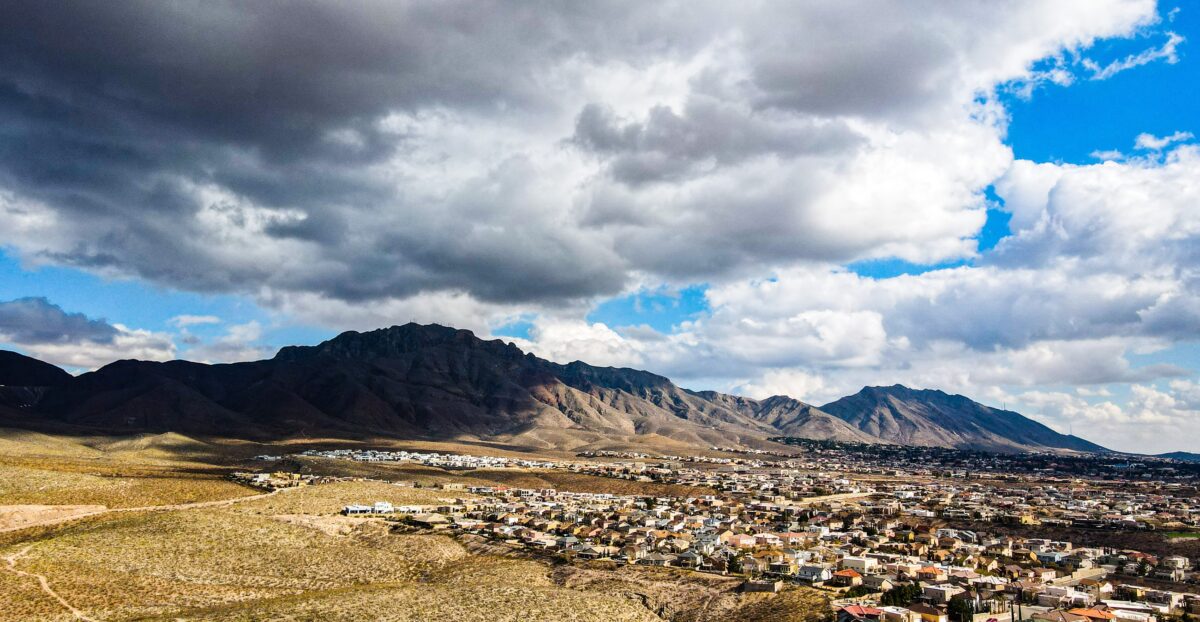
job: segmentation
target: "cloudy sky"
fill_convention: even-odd
[[[1200,9],[1177,0],[847,2],[380,3],[226,2],[8,3],[0,27],[0,344],[81,372],[120,358],[237,361],[271,356],[280,345],[316,342],[340,332],[417,321],[452,325],[507,339],[546,358],[653,369],[686,386],[760,396],[785,393],[819,405],[869,384],[902,384],[956,391],[1121,450],[1195,450],[1200,433],[1200,147]]]

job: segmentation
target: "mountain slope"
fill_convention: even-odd
[[[1067,449],[1079,451],[1105,451],[1102,447],[1076,437],[1061,434],[1018,413],[985,406],[960,395],[951,395],[935,390],[916,390],[900,385],[887,387],[866,387],[856,394],[822,406],[822,410],[881,440],[898,444],[1009,451],[1032,449]]]
[[[1196,453],[1183,451],[1179,451],[1175,452],[1172,452],[1154,455],[1154,457],[1170,459],[1189,462],[1200,462],[1200,453]]]
[[[70,381],[72,377],[69,373],[55,366],[15,352],[0,350],[0,386],[60,386]]]
[[[215,365],[186,362],[119,361],[77,377],[16,354],[0,360],[12,362],[0,370],[10,378],[42,385],[0,387],[0,415],[6,421],[18,419],[44,427],[53,424],[120,432],[178,433],[266,438],[323,435],[358,437],[381,435],[407,438],[485,440],[556,449],[617,448],[635,444],[671,450],[718,445],[765,446],[767,438],[780,435],[859,442],[895,442],[1014,450],[1045,447],[1084,448],[1087,442],[1029,429],[1038,425],[1014,413],[990,410],[962,397],[922,391],[894,401],[852,396],[821,409],[781,395],[763,400],[682,389],[664,377],[640,370],[554,363],[523,352],[511,343],[481,340],[467,330],[410,324],[361,333],[349,331],[318,345],[285,347],[271,360]],[[954,408],[938,404],[956,400]]]
[[[781,435],[790,437],[847,442],[877,443],[881,440],[807,403],[785,396],[774,396],[758,402],[753,402],[753,417],[779,431]]]
[[[469,332],[444,327],[409,324],[365,333],[349,332],[316,346],[283,348],[273,360],[211,366],[183,361],[165,362],[119,361],[42,393],[35,402],[9,400],[5,405],[37,416],[37,420],[119,431],[175,432],[265,437],[327,433],[350,436],[382,435],[438,439],[485,439],[556,448],[640,442],[685,446],[759,442],[776,432],[766,425],[678,388],[664,377],[636,370],[593,367],[582,363],[560,365],[523,353],[510,343],[480,340]]]

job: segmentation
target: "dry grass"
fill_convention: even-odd
[[[391,534],[384,522],[363,520],[333,534],[308,512],[364,498],[407,503],[425,502],[434,491],[408,489],[366,481],[310,487],[226,508],[115,515],[64,528],[39,540],[20,562],[21,569],[45,575],[59,594],[89,615],[106,620],[161,619],[348,619],[353,611],[358,619],[403,620],[486,620],[501,619],[542,620],[653,620],[644,607],[631,597],[561,588],[548,579],[548,567],[537,562],[468,554],[464,547],[445,535]],[[0,603],[0,619],[41,619],[59,613],[33,591],[26,598]],[[0,547],[0,554],[8,554],[26,545]]]
[[[660,622],[636,599],[594,592],[566,589],[553,585],[546,577],[546,567],[534,562],[472,556],[447,565],[417,582],[389,585],[372,585],[309,593],[270,601],[215,608],[201,612],[189,612],[188,620],[377,620],[387,622],[427,622],[437,620],[452,620],[457,622],[530,621],[571,621]]]
[[[407,463],[364,463],[345,460],[311,457],[293,457],[282,462],[280,468],[322,475],[377,478],[393,481],[413,481],[425,485],[438,485],[446,483],[460,483],[466,485],[494,485],[499,484],[523,488],[553,488],[564,491],[657,496],[696,496],[715,493],[709,488],[618,479],[556,470],[534,469],[481,469],[468,471],[452,470]]]
[[[697,496],[716,493],[712,489],[685,485],[642,482],[561,471],[503,469],[505,470],[479,470],[467,472],[466,477],[522,488],[552,488],[573,492],[604,493],[626,495],[669,496]]]
[[[381,482],[365,481],[357,481],[307,486],[295,491],[285,491],[272,497],[245,502],[229,508],[234,512],[263,515],[296,514],[328,515],[340,511],[343,506],[354,503],[372,503],[378,501],[386,501],[398,505],[437,505],[451,501],[455,498],[469,498],[473,496],[460,491],[445,491],[440,489],[403,487]]]
[[[648,609],[673,622],[716,622],[728,620],[750,621],[821,622],[829,618],[832,612],[827,594],[810,588],[791,587],[778,594],[744,594],[739,591],[741,579],[682,570],[639,566],[614,566],[603,561],[589,564],[559,566],[554,571],[554,578],[557,583],[571,588],[640,598]]]
[[[0,568],[0,620],[13,621],[67,622],[75,619],[66,610],[43,594],[35,580],[19,577]],[[5,563],[0,560],[0,566]]]
[[[774,595],[748,595],[743,597],[746,601],[735,613],[732,619],[743,620],[747,622],[823,622],[833,618],[828,596],[820,591],[809,588],[795,587]]]
[[[50,521],[61,521],[96,513],[105,510],[104,506],[30,505],[18,505],[10,506],[0,505],[0,532],[20,529]]]
[[[392,621],[575,620],[654,621],[659,610],[681,621],[788,615],[796,597],[743,597],[730,591],[737,580],[646,568],[580,569],[576,575],[540,561],[489,554],[473,554],[447,535],[396,534],[381,520],[344,519],[333,514],[345,504],[389,501],[398,505],[430,505],[467,494],[430,488],[406,488],[378,482],[348,482],[307,487],[235,505],[176,511],[111,513],[60,525],[27,529],[0,536],[0,557],[31,547],[16,567],[45,576],[58,594],[88,615],[102,620],[379,620]],[[0,430],[0,504],[94,504],[112,507],[138,507],[232,498],[256,493],[221,479],[230,467],[252,453],[286,453],[283,447],[229,446],[166,434],[122,439],[59,438]],[[668,487],[554,471],[484,470],[465,473],[417,466],[371,465],[316,459],[302,461],[305,469],[430,483],[496,484],[624,494],[699,494],[700,489]],[[70,621],[67,610],[40,591],[34,579],[0,571],[0,620]]]
[[[108,437],[55,437],[33,432],[0,429],[0,505],[102,505],[112,508],[139,507],[215,500],[250,495],[255,491],[224,479],[227,469],[206,462],[219,448],[175,434],[146,435],[116,439]]]
[[[0,505],[102,505],[112,508],[138,507],[207,501],[253,495],[254,490],[223,479],[216,475],[181,473],[144,475],[136,472],[132,475],[92,474],[58,470],[62,463],[54,463],[52,468],[38,468],[0,464]]]
[[[346,537],[330,536],[318,530],[273,519],[221,509],[126,515],[68,528],[61,534],[38,543],[20,563],[21,569],[45,575],[64,598],[93,616],[105,619],[122,619],[269,598],[376,583],[412,582],[439,565],[466,555],[462,548],[445,537],[415,535],[391,536],[384,525],[370,522]],[[0,611],[0,620],[9,612]]]

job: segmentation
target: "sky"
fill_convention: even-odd
[[[848,2],[831,3],[180,2],[10,3],[0,24],[0,345],[82,373],[122,358],[224,362],[268,358],[280,347],[412,321],[455,326],[507,340],[548,359],[649,369],[684,386],[759,397],[784,394],[820,405],[869,385],[901,384],[960,393],[1123,451],[1196,450],[1200,432],[1200,142],[1200,9],[1178,0]]]

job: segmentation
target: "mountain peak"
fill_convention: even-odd
[[[486,341],[477,337],[472,331],[433,324],[423,325],[411,322],[403,325],[396,325],[367,332],[347,331],[314,346],[288,346],[280,349],[275,358],[279,360],[287,361],[322,355],[340,359],[393,358],[427,348],[450,346],[468,349],[487,348],[495,354],[510,358],[523,356],[523,352],[513,344],[498,340]]]
[[[640,439],[697,445],[761,443],[777,435],[871,443],[889,443],[1006,451],[1057,450],[1103,451],[1096,445],[1056,432],[1017,413],[986,407],[962,396],[898,385],[870,387],[819,408],[782,394],[758,400],[717,393],[685,391],[665,377],[643,370],[546,361],[501,340],[483,340],[467,329],[410,323],[366,332],[348,331],[316,345],[285,347],[271,360],[220,365],[183,362],[122,361],[76,378],[55,367],[14,353],[0,353],[0,384],[10,384],[0,392],[0,409],[16,407],[40,415],[39,420],[109,429],[253,436],[325,430],[338,434],[383,434],[407,437],[484,439],[525,442],[557,448]]]
[[[976,402],[965,396],[934,389],[914,389],[898,385],[865,387],[858,393],[822,406],[821,410],[841,419],[861,430],[884,440],[903,444],[1013,451],[1033,449],[1066,449],[1082,451],[1105,451],[1102,447],[1078,438],[1059,433],[1042,424],[1011,411],[996,409]]]
[[[71,380],[71,374],[53,365],[12,351],[0,350],[0,386],[59,386]]]

